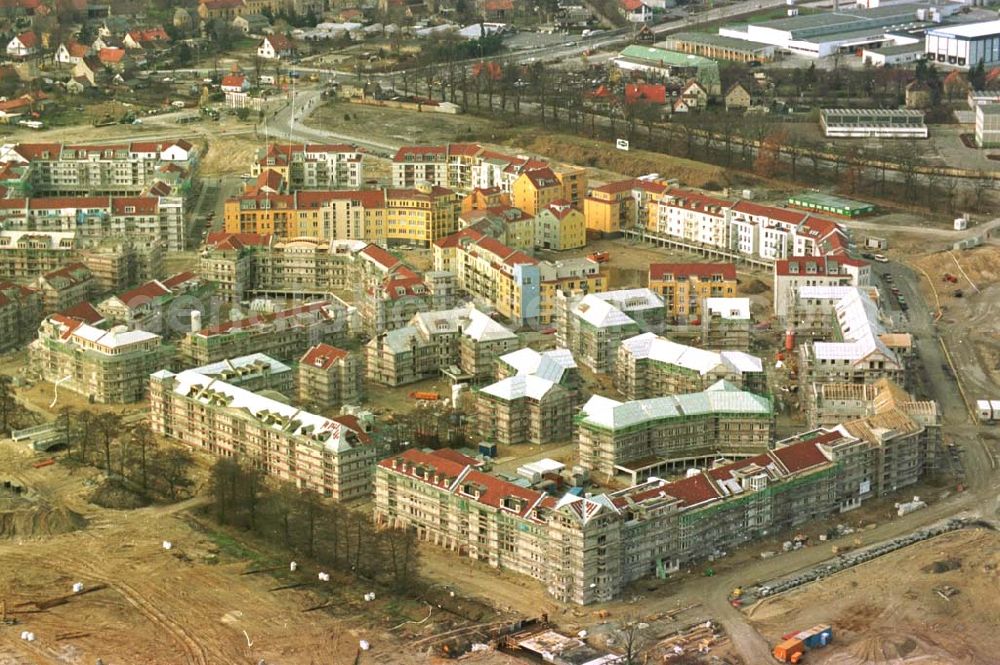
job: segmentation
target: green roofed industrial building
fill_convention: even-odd
[[[629,45],[613,60],[619,68],[625,71],[635,71],[649,73],[664,78],[674,77],[683,78],[694,78],[703,86],[710,95],[721,95],[721,82],[718,63],[711,59],[692,54],[639,45]]]
[[[788,204],[800,208],[829,213],[846,217],[858,217],[873,214],[876,208],[873,204],[818,192],[805,192],[788,198]]]
[[[702,392],[622,402],[595,394],[583,407],[576,421],[579,444],[580,464],[596,473],[608,476],[626,472],[633,483],[650,476],[706,464],[719,457],[731,459],[757,455],[768,449],[773,429],[773,403],[769,397],[741,390],[728,381],[721,380]]]
[[[774,57],[776,49],[773,45],[734,38],[712,33],[681,32],[668,35],[665,43],[665,47],[674,51],[721,60],[744,62],[757,61],[761,62],[770,60]]]

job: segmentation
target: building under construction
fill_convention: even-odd
[[[240,456],[253,461],[254,466],[266,474],[295,484],[298,489],[314,491],[340,502],[370,495],[376,451],[368,435],[355,426],[357,421],[326,418],[192,370],[176,374],[162,369],[149,377],[150,419],[153,432],[220,457]]]
[[[720,381],[703,392],[623,402],[595,395],[584,406],[576,419],[580,464],[602,476],[612,477],[621,472],[629,476],[633,485],[649,476],[680,472],[692,467],[703,467],[718,459],[735,459],[753,456],[766,451],[771,443],[774,429],[773,404],[769,398],[743,391],[724,381]]]
[[[914,483],[932,464],[938,448],[934,424],[927,425],[901,407],[887,412],[828,429],[818,429],[778,442],[772,449],[748,458],[693,473],[675,483],[654,479],[616,492],[579,495],[567,492],[561,498],[497,478],[481,469],[479,463],[450,451],[428,452],[412,449],[378,463],[375,481],[375,516],[380,523],[416,529],[418,537],[496,567],[524,574],[539,580],[556,600],[580,604],[609,601],[618,596],[629,582],[652,575],[661,577],[738,545],[857,507],[866,500]]]
[[[759,394],[767,394],[766,376],[761,359],[741,351],[712,351],[684,345],[650,333],[645,333],[623,340],[618,349],[618,360],[615,371],[617,389],[629,399],[643,399],[666,395],[700,392],[719,381],[724,380],[744,390]]]
[[[501,380],[477,391],[477,434],[486,440],[506,445],[523,443],[538,444],[567,441],[572,437],[573,407],[573,394],[551,380],[535,375],[515,375]]]

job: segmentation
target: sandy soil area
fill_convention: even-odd
[[[806,662],[818,665],[904,664],[953,665],[960,663],[995,663],[1000,646],[1000,616],[997,612],[996,592],[1000,581],[1000,534],[985,530],[956,532],[919,544],[787,594],[765,601],[747,612],[752,622],[773,644],[785,633],[823,623],[832,624],[835,633],[831,647],[806,653]],[[959,592],[947,599],[936,592],[949,586]]]

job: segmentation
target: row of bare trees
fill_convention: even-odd
[[[129,427],[124,426],[121,416],[112,412],[97,413],[66,407],[60,411],[57,424],[66,440],[67,458],[81,464],[90,465],[103,469],[111,479],[125,483],[144,498],[164,497],[173,500],[180,498],[193,484],[189,474],[193,461],[191,453],[187,449],[174,445],[160,445],[147,423],[141,422]]]
[[[372,521],[370,511],[356,511],[324,499],[314,492],[296,488],[293,484],[265,481],[265,474],[252,459],[222,458],[213,465],[210,484],[212,502],[209,513],[219,524],[243,529],[280,546],[292,555],[304,556],[318,563],[372,582],[385,585],[398,592],[405,592],[413,588],[419,564],[415,532],[409,529],[380,528]]]

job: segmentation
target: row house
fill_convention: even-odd
[[[767,394],[766,373],[761,359],[741,351],[713,351],[685,345],[648,332],[624,339],[616,349],[615,382],[617,390],[631,400],[650,398],[665,395],[702,392],[721,379],[754,394]]]
[[[323,417],[192,370],[174,373],[162,369],[148,377],[151,427],[155,433],[218,457],[232,457],[253,460],[255,467],[268,476],[294,484],[298,490],[313,491],[338,502],[367,497],[371,493],[376,451],[368,434],[344,420]]]
[[[700,318],[704,301],[708,298],[729,298],[736,295],[737,279],[735,264],[729,263],[714,264],[708,263],[651,263],[648,270],[648,287],[663,298],[668,315],[674,319],[683,321]]]
[[[55,314],[42,322],[37,339],[30,344],[31,367],[45,380],[99,403],[128,403],[141,401],[146,395],[150,374],[170,363],[173,355],[173,349],[165,344],[159,335],[143,331],[130,331],[121,326],[106,330],[91,325],[71,316]]]
[[[661,331],[664,324],[664,308],[662,299],[649,289],[627,289],[576,296],[557,295],[557,338],[559,345],[568,349],[581,364],[594,373],[613,373],[618,356],[618,349],[624,340],[646,331]]]
[[[428,452],[412,449],[378,463],[375,474],[375,520],[382,525],[415,529],[418,538],[497,568],[501,568],[538,580],[549,595],[563,603],[587,604],[614,600],[631,582],[654,575],[663,577],[745,543],[793,530],[799,525],[855,508],[867,499],[885,494],[928,471],[937,446],[930,428],[913,419],[900,418],[814,430],[776,443],[773,448],[746,458],[701,470],[673,482],[656,478],[618,491],[557,497],[484,473],[476,461],[449,450]]]
[[[449,310],[416,313],[407,326],[379,334],[366,345],[366,368],[368,380],[385,386],[397,386],[439,376],[444,369],[455,368],[474,382],[490,378],[495,374],[496,358],[518,348],[519,340],[515,333],[472,306],[467,306]]]
[[[560,199],[550,203],[535,215],[531,215],[518,208],[505,205],[471,209],[459,215],[459,230],[468,228],[495,239],[512,249],[531,253],[535,249],[560,251],[584,247],[586,243],[586,230],[583,214],[567,201]]]
[[[278,172],[293,190],[306,189],[359,189],[364,186],[363,154],[356,146],[343,144],[280,144],[272,143],[258,150],[256,158],[251,167],[251,176],[258,177],[262,171],[271,170]]]
[[[770,398],[741,390],[725,380],[720,380],[703,392],[681,394],[622,402],[598,395],[591,397],[583,407],[576,422],[580,464],[602,476],[613,477],[620,473],[629,475],[633,484],[648,477],[681,472],[692,467],[705,467],[717,458],[736,459],[757,455],[769,449],[774,431],[774,410]]]
[[[343,343],[356,329],[356,310],[331,294],[327,299],[271,313],[259,313],[243,319],[228,321],[207,327],[201,327],[201,313],[192,313],[192,330],[185,335],[178,348],[180,361],[188,366],[208,364],[229,358],[262,353],[283,361],[297,359],[308,347],[321,342],[334,344]]]
[[[364,370],[363,359],[356,353],[321,343],[310,347],[299,360],[298,369],[298,389],[299,401],[305,404],[315,404],[325,408],[357,403],[362,395]]]

